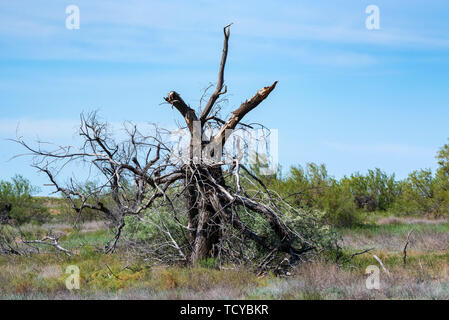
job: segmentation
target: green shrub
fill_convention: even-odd
[[[362,216],[360,212],[357,208],[352,195],[348,186],[333,180],[333,184],[328,189],[325,196],[323,197],[322,202],[323,209],[327,214],[328,222],[333,225],[339,227],[351,226],[359,224],[362,222]]]
[[[401,184],[401,190],[400,195],[397,200],[394,207],[394,212],[399,215],[422,215],[443,216],[449,214],[449,196],[448,179],[444,169],[440,168],[435,175],[434,175],[430,169],[414,171]]]
[[[304,169],[301,166],[291,167],[289,175],[285,178],[279,178],[276,184],[273,183],[269,186],[275,190],[294,207],[306,210],[316,210],[324,212],[324,219],[333,225],[338,226],[348,226],[358,224],[361,220],[353,199],[350,188],[348,184],[343,184],[329,175],[324,164],[319,165],[312,163],[308,163]]]
[[[394,206],[394,211],[396,214],[409,215],[421,215],[444,216],[449,215],[449,145],[445,144],[439,151],[437,156],[439,167],[435,174],[429,169],[413,171],[405,180],[401,182],[400,187],[401,192]]]
[[[341,180],[341,183],[348,186],[350,191],[353,196],[356,206],[360,209],[364,209],[369,212],[372,212],[378,210],[388,210],[393,204],[399,193],[398,181],[396,182],[394,174],[390,175],[390,176],[378,168],[374,170],[368,170],[367,176],[359,173],[353,174],[348,178],[346,177]]]
[[[207,258],[205,259],[201,259],[203,260],[198,261],[198,266],[202,268],[209,269],[216,269],[218,266],[218,260],[215,258]]]
[[[44,205],[41,200],[33,197],[34,194],[38,192],[37,188],[32,186],[30,182],[21,175],[16,175],[9,181],[0,181],[0,207],[6,207],[10,208],[9,212],[9,216],[18,223],[21,224],[31,221],[41,223],[45,221],[48,217],[48,210]]]

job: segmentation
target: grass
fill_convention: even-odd
[[[449,290],[447,273],[437,272],[439,277],[432,275],[432,270],[437,271],[435,266],[430,267],[424,263],[423,270],[415,268],[414,263],[405,269],[398,265],[394,267],[390,266],[390,277],[384,273],[380,273],[380,290],[368,290],[365,285],[366,278],[364,274],[365,266],[375,263],[366,257],[352,268],[341,268],[334,264],[316,262],[304,265],[291,278],[273,281],[267,286],[261,289],[255,289],[251,298],[278,299],[401,299],[449,299]]]
[[[79,255],[68,257],[52,254],[35,255],[31,258],[17,256],[13,257],[1,257],[0,262],[0,297],[4,299],[13,298],[25,298],[29,299],[38,298],[66,298],[70,296],[74,298],[108,298],[129,295],[135,298],[162,298],[207,299],[215,295],[216,298],[244,298],[246,290],[267,285],[269,277],[259,278],[252,272],[242,269],[221,270],[197,267],[189,268],[158,266],[149,268],[141,261],[133,260],[122,252],[111,255],[105,255],[88,247],[83,247]],[[69,265],[77,265],[80,270],[80,284],[81,290],[72,292],[68,291],[65,286],[65,280],[68,276],[64,272]]]
[[[111,233],[106,230],[96,230],[98,231],[86,232],[72,231],[67,235],[60,238],[60,244],[65,248],[69,249],[69,250],[77,248],[84,246],[88,246],[101,248],[108,243],[111,239],[113,237]]]
[[[380,225],[372,224],[356,226],[351,228],[345,228],[340,230],[343,234],[347,233],[354,234],[358,234],[362,235],[366,237],[374,237],[380,234],[385,235],[397,235],[395,236],[407,235],[412,228],[415,231],[422,233],[430,233],[434,234],[443,233],[449,233],[449,223],[441,223],[439,224],[384,224]]]
[[[196,267],[192,268],[167,267],[161,266],[147,268],[140,262],[136,261],[129,266],[129,261],[119,255],[106,256],[89,250],[73,258],[65,258],[55,255],[41,255],[30,260],[22,257],[9,258],[8,261],[1,260],[0,297],[4,299],[192,299],[196,300],[207,299],[375,299],[449,299],[449,290],[448,255],[424,255],[412,256],[408,265],[403,268],[397,256],[378,254],[390,270],[390,276],[380,273],[381,290],[368,290],[365,286],[366,277],[364,271],[367,265],[376,263],[368,255],[358,257],[347,266],[342,267],[332,263],[321,261],[306,263],[296,269],[290,278],[277,278],[272,276],[258,277],[253,273],[244,269],[219,270]],[[64,268],[71,264],[78,265],[81,271],[81,289],[70,292],[64,285],[65,277]]]
[[[428,252],[428,253],[445,251],[448,249],[449,237],[449,224],[444,220],[439,220],[436,224],[433,220],[427,221],[422,219],[419,223],[409,221],[400,223],[388,223],[376,224],[372,223],[350,228],[342,228],[339,231],[342,236],[342,243],[344,247],[351,248],[357,250],[369,247],[390,252],[402,252],[408,233],[413,229],[410,246],[412,250],[418,252]]]
[[[205,261],[196,267],[186,268],[160,265],[150,267],[144,260],[136,258],[123,248],[110,255],[105,255],[100,250],[112,236],[101,223],[88,222],[79,230],[75,230],[69,225],[58,223],[39,226],[27,224],[21,228],[29,237],[36,237],[50,230],[61,235],[60,244],[75,253],[71,258],[48,247],[28,257],[18,256],[0,256],[0,299],[227,299],[413,299],[449,299],[449,253],[446,248],[449,238],[449,224],[443,220],[435,222],[387,218],[351,229],[340,229],[344,251],[347,258],[352,252],[373,246],[374,251],[356,256],[344,263],[321,260],[300,264],[287,279],[269,275],[259,277],[248,269],[230,267],[221,270],[217,270],[213,260]],[[389,276],[381,270],[379,291],[366,289],[366,267],[370,265],[380,266],[373,255],[374,253],[381,259],[389,271]],[[69,265],[77,265],[80,270],[80,290],[69,291],[64,284],[68,276],[65,272]],[[412,229],[414,230],[408,252],[407,265],[403,265],[402,252],[407,234]]]

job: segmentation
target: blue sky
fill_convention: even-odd
[[[446,0],[418,1],[409,0],[283,1],[97,1],[91,0],[75,1],[12,1],[0,0],[0,167],[0,179],[7,179],[16,173],[24,174],[46,194],[52,190],[41,186],[48,181],[31,167],[29,158],[8,159],[24,150],[6,139],[15,137],[17,132],[30,141],[37,139],[65,143],[73,142],[80,113],[98,109],[104,120],[117,124],[127,120],[139,123],[154,122],[170,126],[180,117],[172,109],[160,103],[169,91],[176,90],[194,107],[198,104],[203,90],[209,83],[215,82],[222,45],[222,27],[232,21],[229,56],[225,77],[229,92],[227,110],[231,110],[264,86],[278,80],[278,87],[267,100],[248,116],[248,122],[256,121],[279,130],[279,160],[282,167],[309,162],[325,163],[330,173],[338,177],[357,171],[364,172],[370,168],[378,167],[401,178],[414,169],[436,167],[435,153],[449,139],[449,22],[447,15],[449,4]],[[65,26],[65,7],[72,3],[80,8],[80,30],[68,30]],[[380,8],[380,30],[367,30],[365,26],[365,8],[372,3]]]

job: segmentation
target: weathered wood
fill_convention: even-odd
[[[194,110],[187,105],[177,92],[173,91],[171,91],[164,99],[179,111],[184,118],[188,127],[191,132],[193,131],[193,125],[194,121],[198,121],[198,119]]]
[[[221,61],[218,75],[218,79],[215,91],[213,92],[200,117],[201,123],[203,124],[210,113],[215,103],[219,97],[227,92],[227,87],[223,92],[224,82],[224,73],[226,62],[228,51],[228,45],[230,33],[230,26],[233,24],[228,24],[230,25],[225,26],[223,30],[224,34],[224,41]]]
[[[230,117],[222,127],[213,139],[215,144],[220,144],[223,148],[228,137],[226,131],[229,130],[234,130],[246,114],[248,113],[258,106],[261,102],[265,100],[268,96],[275,88],[278,82],[276,81],[270,86],[268,86],[261,89],[250,99],[241,104],[241,106],[232,112]]]
[[[406,242],[403,249],[403,261],[404,267],[407,263],[407,249],[410,242],[410,237],[413,231],[413,229],[411,229],[408,234],[406,240]]]

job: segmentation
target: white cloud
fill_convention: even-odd
[[[172,2],[134,0],[127,2],[96,2],[79,0],[78,4],[81,11],[81,29],[76,31],[66,30],[64,22],[65,16],[64,5],[52,3],[31,5],[27,2],[16,1],[0,14],[0,33],[10,50],[0,55],[6,57],[38,59],[125,61],[149,61],[155,63],[192,60],[209,60],[216,57],[210,54],[221,42],[221,27],[231,21],[235,23],[233,27],[234,45],[252,47],[254,51],[263,46],[265,53],[274,52],[280,56],[298,55],[309,63],[341,66],[373,64],[377,57],[356,52],[349,45],[367,45],[397,47],[406,46],[420,49],[449,48],[449,38],[437,30],[405,27],[400,23],[405,19],[398,8],[392,11],[399,16],[377,31],[367,31],[364,26],[363,6],[355,2],[350,2],[346,5],[316,4],[304,2],[275,3],[250,1],[238,2],[208,1],[207,3],[178,1]],[[301,46],[307,41],[319,42],[313,49],[306,50]],[[348,45],[343,49],[329,49],[329,45]]]

